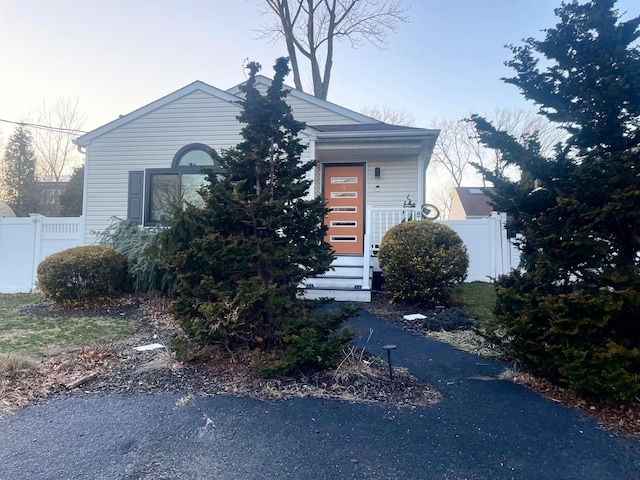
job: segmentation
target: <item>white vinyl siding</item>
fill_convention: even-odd
[[[202,91],[195,91],[104,134],[92,140],[87,149],[87,180],[85,237],[87,243],[95,243],[97,234],[105,230],[111,222],[112,217],[127,218],[128,188],[129,171],[170,167],[175,154],[184,146],[193,143],[202,143],[218,151],[237,145],[241,139],[240,132],[241,126],[236,118],[240,111],[240,106],[221,100]],[[303,162],[313,158],[308,148],[302,155]],[[314,175],[312,170],[307,177],[313,181]],[[303,137],[303,142],[309,141]]]
[[[390,158],[383,160],[372,160],[367,162],[367,179],[366,192],[367,204],[375,208],[402,208],[404,202],[409,194],[412,201],[418,206],[420,202],[418,188],[420,179],[416,177],[418,169],[418,158],[406,159],[407,158],[398,159]],[[375,167],[381,168],[381,177],[375,178]],[[376,186],[379,186],[379,191],[376,191]]]
[[[202,143],[219,151],[236,145],[240,139],[240,126],[236,119],[240,111],[240,107],[212,96],[202,91],[195,91],[104,134],[92,140],[87,149],[86,223],[85,234],[87,243],[95,243],[97,233],[102,232],[110,223],[112,217],[127,218],[128,184],[129,171],[151,168],[170,168],[174,156],[180,148],[192,143]]]
[[[291,106],[295,120],[302,121],[311,126],[316,125],[352,124],[361,123],[340,114],[291,96],[287,98],[287,103]]]
[[[293,112],[294,118],[299,121],[304,122],[309,126],[318,125],[353,124],[363,123],[356,120],[350,117],[328,109],[319,105],[304,100],[293,95],[289,95],[286,100],[291,107]],[[268,87],[263,84],[258,84],[257,87],[261,94],[266,94]]]

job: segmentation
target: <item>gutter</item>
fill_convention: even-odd
[[[382,131],[348,132],[317,132],[315,136],[320,140],[325,139],[338,140],[342,139],[346,140],[364,138],[397,139],[401,140],[411,138],[411,139],[422,138],[433,138],[437,137],[440,131],[438,130],[425,130],[419,131]]]

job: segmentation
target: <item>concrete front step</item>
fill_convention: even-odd
[[[362,277],[339,277],[321,277],[307,278],[303,285],[308,289],[364,289],[369,289],[369,284],[363,285],[363,281]]]
[[[371,290],[367,289],[354,290],[350,289],[324,289],[315,288],[311,289],[301,289],[300,292],[302,297],[309,299],[316,299],[326,297],[332,298],[336,301],[367,302],[371,302]]]

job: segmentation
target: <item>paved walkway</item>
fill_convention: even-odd
[[[62,397],[23,410],[0,421],[0,479],[263,479],[285,478],[302,479],[552,479],[609,480],[640,479],[640,441],[613,436],[582,414],[545,399],[517,385],[494,379],[506,365],[461,352],[444,344],[413,335],[365,312],[349,324],[363,332],[355,341],[364,345],[372,328],[373,334],[365,345],[373,353],[383,356],[382,344],[397,344],[393,362],[407,367],[414,374],[439,388],[445,398],[437,405],[413,409],[392,409],[371,405],[313,399],[299,399],[274,403],[226,396],[198,398],[183,406],[179,395]]]

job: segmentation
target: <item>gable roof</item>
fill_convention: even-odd
[[[197,91],[201,91],[225,101],[232,103],[236,103],[241,99],[236,96],[200,81],[196,81],[188,85],[167,95],[136,110],[104,125],[73,140],[73,143],[79,146],[86,146],[90,144],[91,140],[130,122],[144,115],[168,104],[178,99]]]
[[[314,105],[359,123],[353,124],[331,125],[307,125],[323,136],[331,137],[342,136],[400,135],[405,136],[437,136],[438,130],[427,130],[419,128],[391,125],[319,98],[285,85],[290,90],[289,96]],[[245,81],[225,91],[212,86],[201,81],[196,81],[165,96],[116,119],[73,140],[73,143],[79,146],[89,146],[92,140],[143,116],[176,100],[197,91],[201,91],[227,102],[237,104],[242,98],[242,92],[239,88],[247,82]],[[272,80],[261,75],[256,75],[256,85],[268,86],[272,85]]]
[[[491,198],[484,192],[493,192],[493,187],[455,187],[455,190],[462,206],[467,217],[489,217],[494,209],[489,203]]]
[[[290,89],[289,96],[290,96],[344,116],[360,123],[373,124],[382,123],[380,121],[362,114],[314,96],[284,84],[284,88]],[[272,85],[272,80],[262,75],[256,75],[256,85],[260,85],[268,87]],[[240,87],[246,83],[245,81],[227,90],[228,93],[238,96],[242,93]]]

